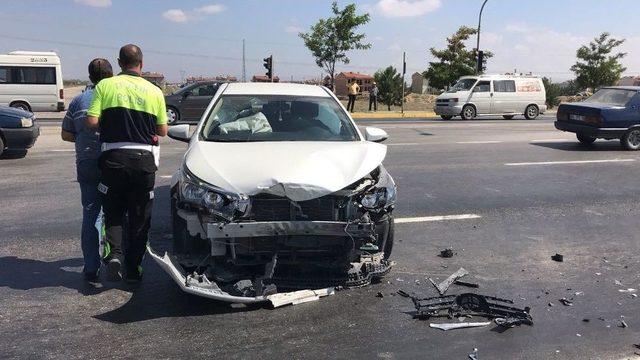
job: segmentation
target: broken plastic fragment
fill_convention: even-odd
[[[279,293],[271,295],[266,296],[266,298],[273,306],[275,308],[286,305],[295,305],[312,301],[316,301],[321,297],[323,297],[335,294],[334,288],[324,288],[326,289],[312,290],[303,290],[286,293]]]
[[[634,293],[638,290],[637,289],[629,288],[625,289],[619,289],[618,291],[622,293]]]
[[[551,259],[554,261],[559,262],[563,262],[563,255],[556,253],[555,255],[551,256]]]
[[[559,303],[560,301],[563,305],[568,306],[573,306],[573,302],[570,300],[566,298],[561,298],[560,300],[559,298]]]
[[[434,281],[430,278],[429,279],[434,286],[435,286],[438,291],[440,295],[445,295],[443,294],[447,291],[451,284],[452,284],[457,280],[468,274],[468,271],[463,268],[461,268],[451,275],[445,280],[439,284],[437,286]]]
[[[455,329],[478,327],[486,326],[491,324],[490,320],[489,322],[477,322],[455,323],[449,323],[437,324],[431,323],[429,327],[434,328],[440,329],[444,331]]]

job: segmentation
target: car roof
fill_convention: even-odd
[[[606,87],[601,88],[604,89],[618,89],[625,90],[640,91],[640,86],[608,86]]]
[[[279,95],[302,96],[325,97],[331,97],[323,87],[314,85],[287,83],[229,83],[227,87],[224,91],[224,95]]]

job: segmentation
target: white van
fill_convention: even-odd
[[[63,85],[60,59],[55,52],[15,51],[5,55],[0,55],[0,105],[4,105],[23,109],[29,111],[61,111],[65,110]]]
[[[464,119],[472,119],[479,115],[500,115],[507,119],[511,119],[516,115],[524,115],[526,119],[535,119],[539,114],[543,114],[546,110],[546,92],[541,78],[536,76],[514,75],[482,75],[478,76],[464,76],[449,90],[437,97],[434,109],[435,113],[447,121],[455,116],[460,116]]]

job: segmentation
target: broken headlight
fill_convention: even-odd
[[[229,193],[212,185],[206,183],[196,177],[188,171],[189,170],[184,167],[180,181],[180,197],[182,201],[190,206],[202,211],[216,215],[230,221],[237,215],[244,215],[248,209],[249,201],[249,197],[242,195]]]
[[[378,180],[375,185],[363,194],[360,199],[360,204],[367,209],[372,209],[385,208],[395,204],[396,198],[396,186],[394,181],[383,166],[378,167]]]

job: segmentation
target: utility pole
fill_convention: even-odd
[[[402,89],[401,109],[401,113],[404,115],[405,92],[405,83],[406,63],[406,52],[403,52],[403,61],[402,80],[402,85],[401,83]]]
[[[476,74],[480,73],[482,69],[483,56],[483,52],[480,51],[480,39],[481,25],[481,21],[483,10],[488,0],[484,0],[479,15],[479,19],[477,31],[477,44],[476,48],[477,56],[477,61]]]
[[[246,66],[245,47],[245,39],[242,39],[242,82],[246,82]]]

